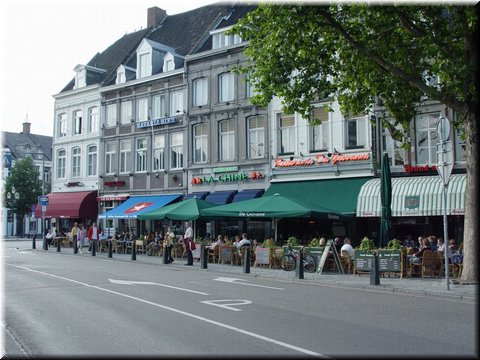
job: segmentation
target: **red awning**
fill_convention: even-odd
[[[96,199],[97,191],[93,191],[89,192],[71,192],[51,193],[47,195],[49,202],[46,207],[45,218],[63,218],[86,219],[96,219],[98,214],[98,206]],[[35,213],[35,217],[40,218],[42,217],[42,205],[37,204]]]

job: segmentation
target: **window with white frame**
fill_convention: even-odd
[[[74,89],[76,89],[87,86],[86,85],[86,69],[82,69],[78,71],[77,72],[75,76],[75,82]]]
[[[117,71],[116,84],[126,83],[126,71],[123,67],[122,69],[118,69]]]
[[[176,169],[183,168],[184,157],[183,148],[183,133],[180,132],[170,133],[170,169]]]
[[[235,160],[235,134],[234,121],[231,119],[227,120],[224,120],[219,123],[219,161],[231,161]]]
[[[97,174],[97,158],[98,154],[97,151],[97,147],[96,145],[92,145],[87,148],[87,175],[90,176],[96,176]]]
[[[453,129],[455,146],[455,161],[458,162],[465,162],[466,158],[466,143],[465,139],[462,135],[460,129]]]
[[[154,136],[153,154],[152,159],[153,159],[152,170],[155,171],[164,170],[165,168],[165,135],[163,134],[158,134]]]
[[[116,125],[117,119],[117,105],[118,104],[115,103],[107,105],[106,110],[106,126],[111,127]]]
[[[116,149],[115,142],[108,142],[106,143],[105,154],[105,174],[111,175],[112,173],[113,175],[116,170]]]
[[[67,114],[65,113],[58,115],[57,130],[57,137],[59,138],[68,136],[67,135]]]
[[[387,153],[389,157],[391,167],[392,166],[403,166],[405,163],[405,151],[401,147],[401,142],[393,139],[388,129],[386,128],[382,128],[382,153]],[[397,129],[401,130],[401,125],[398,125]]]
[[[226,29],[222,29],[221,31],[213,32],[212,33],[212,49],[216,49],[232,45],[241,43],[242,41],[240,36],[236,34],[234,34],[226,35],[225,33],[228,28]]]
[[[208,79],[204,77],[204,78],[195,79],[193,82],[193,106],[202,106],[207,104],[208,102]]]
[[[137,99],[137,121],[144,121],[148,120],[148,98]]]
[[[77,147],[72,149],[72,163],[71,174],[73,178],[80,177],[81,161],[81,149]]]
[[[87,130],[89,133],[96,132],[99,130],[99,111],[98,107],[90,107],[88,111],[88,123]]]
[[[432,114],[423,114],[417,115],[415,119],[416,141],[416,159],[417,165],[437,164],[436,149],[436,144],[438,143],[437,128],[440,113],[434,113]]]
[[[140,139],[136,139],[136,150],[135,168],[136,172],[145,172],[147,169],[147,139],[145,138],[138,138]]]
[[[152,113],[153,119],[157,119],[164,118],[166,115],[165,100],[165,95],[157,95],[152,98]]]
[[[346,148],[359,148],[367,146],[367,118],[363,115],[354,115],[349,117],[345,119],[346,127]]]
[[[277,114],[278,134],[278,153],[282,155],[289,154],[294,154],[295,150],[295,118],[293,114]]]
[[[250,98],[256,95],[257,93],[257,92],[254,85],[252,79],[251,81],[251,76],[249,72],[246,76],[245,80],[246,92],[246,98]]]
[[[226,73],[224,73],[219,75],[219,102],[223,102],[232,101],[234,98],[234,74],[230,72]]]
[[[56,175],[57,179],[62,179],[66,177],[66,150],[62,149],[57,151],[57,168]]]
[[[127,139],[120,141],[120,173],[125,173],[129,172],[130,168],[129,166],[131,163],[131,140]]]
[[[321,121],[321,123],[317,125],[313,126],[309,126],[310,136],[310,151],[315,152],[328,150],[330,147],[330,130],[329,113],[326,107],[321,106],[319,107],[314,107],[312,115],[317,121]]]
[[[73,112],[73,135],[78,135],[82,133],[82,111],[80,110],[78,110]]]
[[[132,105],[132,101],[130,100],[126,101],[121,102],[121,110],[120,108],[121,114],[120,118],[121,120],[121,124],[129,124],[131,119],[133,119]]]
[[[180,114],[183,113],[184,109],[184,94],[183,90],[179,90],[181,91],[177,91],[170,93],[170,116],[175,116]]]
[[[247,119],[248,153],[247,157],[253,159],[264,158],[265,156],[265,117],[261,116],[252,116]]]
[[[165,72],[171,71],[175,69],[174,57],[173,54],[169,53],[166,53],[164,57],[164,62],[162,71]]]
[[[139,78],[141,78],[149,76],[149,70],[150,66],[149,65],[150,57],[150,53],[145,53],[138,56],[139,63],[138,66],[138,72]]]
[[[207,161],[208,153],[208,128],[207,124],[198,124],[193,127],[194,146],[193,162],[196,163],[204,163]]]

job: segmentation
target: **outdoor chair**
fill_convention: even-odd
[[[218,246],[217,246],[213,249],[215,250],[208,249],[208,262],[217,263],[219,259],[219,251],[220,247]]]
[[[349,252],[345,250],[341,250],[341,258],[340,258],[343,269],[349,274],[353,273],[354,262],[355,261],[351,259]]]
[[[137,254],[141,254],[146,252],[145,251],[144,240],[135,240],[135,250]]]

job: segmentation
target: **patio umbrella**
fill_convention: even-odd
[[[193,221],[193,226],[194,234],[196,234],[196,220],[203,216],[203,210],[212,207],[216,206],[216,205],[202,199],[194,197],[186,200],[171,204],[159,209],[143,213],[137,217],[141,220],[162,220],[166,218],[172,220]]]
[[[302,203],[276,193],[272,195],[265,195],[258,198],[217,206],[207,209],[203,212],[204,216],[215,218],[227,218],[231,217],[236,218],[265,219],[274,219],[275,241],[277,240],[277,226],[278,220],[284,218],[313,216],[320,217],[325,217],[334,216],[338,218],[341,216],[328,209],[323,208],[318,205],[306,204]]]
[[[391,213],[392,188],[391,179],[389,159],[387,153],[384,153],[382,160],[381,169],[381,181],[380,185],[381,205],[381,219],[380,230],[379,243],[380,247],[386,246],[391,239],[392,234]]]

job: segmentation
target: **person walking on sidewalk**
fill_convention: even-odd
[[[74,222],[74,224],[70,232],[70,239],[68,239],[72,242],[72,246],[76,246],[75,245],[77,241],[78,232],[79,228],[78,227],[78,223],[76,222]]]
[[[83,225],[83,223],[80,223],[79,226],[77,237],[78,250],[81,255],[82,253],[82,249],[84,245],[86,235],[86,231]]]
[[[193,263],[192,245],[193,239],[193,230],[191,226],[191,222],[185,222],[186,228],[184,236],[185,247],[187,256],[187,262],[185,265],[193,266]]]
[[[95,243],[95,248],[97,248],[97,245],[96,247],[99,237],[99,230],[97,226],[96,225],[95,220],[90,227],[88,231],[88,232],[87,236],[90,242],[89,249],[88,251],[90,252],[92,251],[92,247],[94,241]]]

